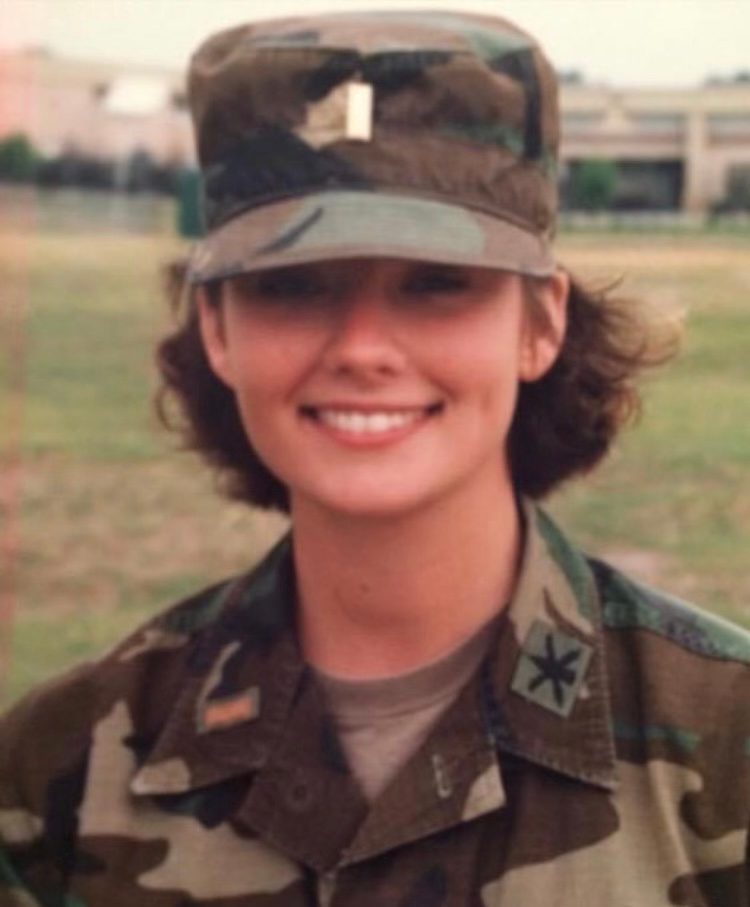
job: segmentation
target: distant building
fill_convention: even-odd
[[[562,132],[563,196],[566,176],[582,161],[604,157],[617,163],[618,188],[614,204],[621,208],[661,208],[703,212],[725,200],[730,186],[744,181],[750,186],[750,80],[743,78],[686,89],[621,89],[587,83],[578,73],[562,78]],[[182,75],[169,70],[70,60],[38,49],[0,54],[0,136],[22,131],[47,156],[73,151],[117,161],[145,152],[161,164],[190,164],[194,158]]]
[[[0,136],[22,131],[43,154],[52,156],[71,151],[117,161],[145,152],[158,162],[166,164],[186,164],[193,161],[190,128],[181,76],[170,70],[71,60],[39,50],[28,50],[23,52],[0,54]]]
[[[724,201],[731,183],[744,174],[750,178],[750,82],[739,79],[688,89],[620,89],[577,82],[562,85],[562,159],[569,166],[580,160],[606,158],[617,162],[620,174],[619,207],[639,208],[651,207],[701,212]]]

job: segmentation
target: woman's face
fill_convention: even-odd
[[[490,496],[511,487],[505,444],[515,407],[519,382],[538,379],[553,362],[564,332],[567,279],[560,272],[544,284],[538,296],[549,323],[544,327],[531,315],[521,276],[496,270],[390,259],[370,258],[328,261],[259,272],[226,281],[218,307],[199,297],[201,328],[208,356],[215,373],[234,391],[248,439],[271,471],[289,488],[292,512],[304,503],[351,515],[378,516],[405,514],[449,495],[468,493]]]

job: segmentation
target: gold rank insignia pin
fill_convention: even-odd
[[[240,693],[233,696],[206,701],[203,706],[199,718],[199,730],[203,733],[226,729],[236,725],[257,719],[260,713],[260,691],[258,687],[252,687]]]
[[[374,93],[372,84],[360,82],[352,82],[346,85],[346,116],[345,135],[348,140],[368,141],[372,139],[374,99]]]

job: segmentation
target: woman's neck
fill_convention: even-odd
[[[495,495],[479,494],[446,499],[418,511],[396,517],[363,518],[331,513],[305,500],[293,501],[293,540],[300,606],[300,634],[306,659],[327,673],[354,678],[377,677],[411,670],[448,652],[498,613],[513,592],[521,547],[521,521],[511,489],[497,488]]]

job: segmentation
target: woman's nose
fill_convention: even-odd
[[[399,336],[396,312],[383,288],[364,281],[362,285],[342,289],[335,310],[325,351],[325,360],[328,367],[335,370],[368,375],[395,373],[404,367],[405,359]]]

